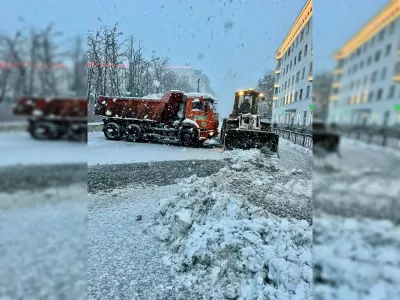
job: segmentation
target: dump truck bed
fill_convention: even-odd
[[[100,96],[96,104],[94,114],[100,116],[111,118],[134,119],[158,121],[161,122],[170,118],[172,114],[176,113],[178,104],[182,101],[183,92],[167,92],[162,98],[156,99],[151,99],[132,97],[112,97]]]
[[[12,112],[16,115],[23,115],[35,117],[46,118],[58,119],[79,118],[87,118],[87,98],[49,98],[49,99],[37,97],[21,97],[14,108]]]

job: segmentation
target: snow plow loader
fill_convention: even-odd
[[[261,117],[258,113],[258,106],[259,102],[265,99],[262,93],[250,89],[245,91],[241,90],[235,93],[234,105],[232,113],[229,117],[223,120],[220,138],[225,150],[240,149],[245,149],[257,148],[263,150],[267,150],[275,153],[279,156],[278,149],[279,139],[279,135],[271,131],[271,122],[263,122]]]

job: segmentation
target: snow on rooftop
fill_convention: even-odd
[[[217,99],[218,98],[214,96],[214,95],[206,93],[202,93],[193,92],[189,93],[185,93],[185,96],[189,98],[196,97],[202,98],[205,99],[210,99],[216,101]]]

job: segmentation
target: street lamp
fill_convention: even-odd
[[[198,78],[198,83],[197,92],[199,92],[199,89],[200,79],[204,76],[206,75],[204,74],[202,75]]]

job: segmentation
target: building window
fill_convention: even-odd
[[[298,60],[300,63],[301,59],[302,51],[300,51],[298,55]]]
[[[393,20],[390,25],[389,30],[389,34],[393,34],[395,26],[395,20]]]
[[[288,87],[290,87],[290,77],[288,80]]]
[[[303,67],[302,74],[301,80],[302,79],[304,79],[305,73],[305,67]]]
[[[297,90],[294,95],[294,101],[298,101],[297,97],[298,93]]]
[[[310,21],[311,23],[310,19],[306,26],[306,34],[308,34],[309,33]]]
[[[371,83],[375,82],[377,77],[377,71],[374,71],[372,74],[371,79]]]
[[[290,61],[290,70],[292,67],[292,61]]]
[[[389,56],[389,55],[391,51],[391,44],[388,44],[386,47],[385,55],[388,56]]]
[[[372,90],[369,94],[368,98],[368,102],[372,102],[374,94]]]
[[[306,89],[306,98],[309,98],[310,92],[310,85],[308,85]]]
[[[372,61],[372,57],[370,56],[369,55],[367,62],[368,67],[370,65]]]
[[[300,89],[299,96],[299,100],[302,100],[303,90],[304,89]]]
[[[284,85],[284,89],[286,90],[287,86],[287,80]],[[289,79],[289,81],[290,81],[290,80]]]
[[[364,65],[364,61],[361,61],[360,64],[360,69],[362,69]]]
[[[382,41],[384,39],[384,35],[385,31],[383,28],[379,33],[379,37],[378,35],[379,39],[379,41]]]
[[[298,45],[298,40],[299,36],[297,36],[295,42],[296,48]]]
[[[380,57],[381,50],[380,52],[380,50],[376,52],[375,55],[375,60],[376,62],[379,61]]]
[[[297,56],[295,56],[294,61],[294,65],[296,65],[297,60]]]
[[[294,84],[294,74],[292,77],[292,87]]]
[[[386,76],[387,70],[387,69],[388,68],[384,67],[383,66],[381,76],[381,80],[384,80]]]
[[[388,98],[388,99],[392,99],[394,97],[395,91],[395,85],[391,85],[389,89]]]
[[[353,66],[353,72],[354,74],[357,70],[358,69],[357,64]]]
[[[303,124],[301,125],[306,125],[307,113],[307,111],[304,111],[303,114]]]
[[[379,102],[382,98],[383,90],[384,89],[380,88],[377,93],[377,99]]]
[[[299,70],[296,74],[296,83],[298,83],[300,78],[300,72]]]
[[[366,75],[364,78],[364,85],[366,85],[368,80],[368,76]]]
[[[303,28],[300,34],[300,41],[302,41],[304,37],[304,28]]]
[[[304,54],[305,57],[307,55],[308,45],[305,45]]]

